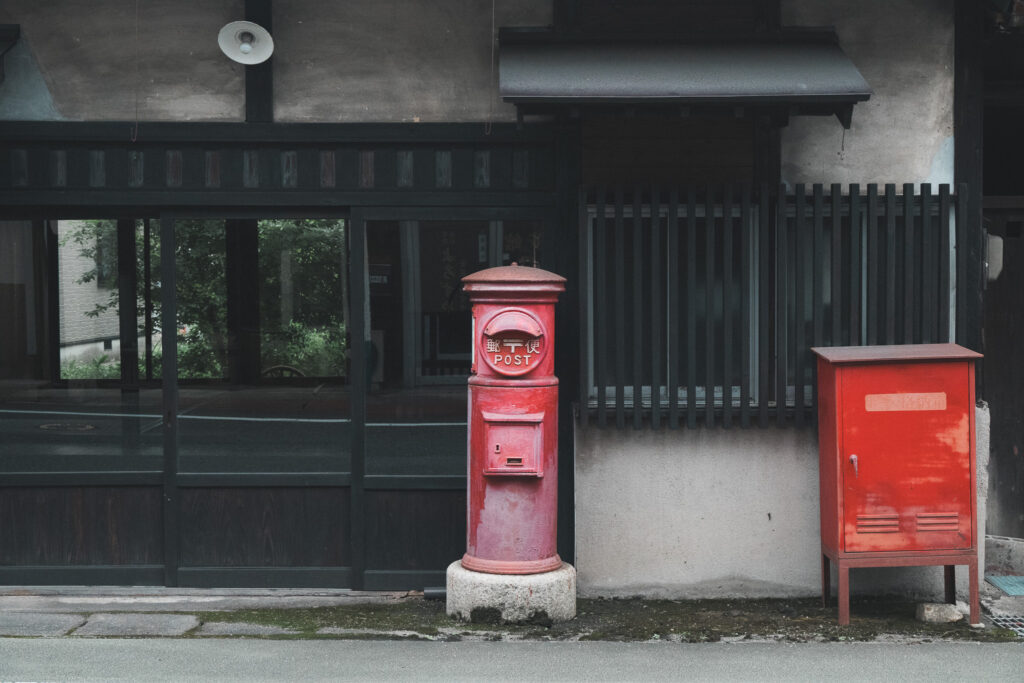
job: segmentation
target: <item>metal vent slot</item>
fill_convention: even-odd
[[[959,520],[958,513],[920,513],[916,516],[917,532],[938,531],[959,531]]]
[[[857,515],[857,533],[897,533],[899,530],[899,523],[898,516],[894,514],[889,514],[885,515]]]

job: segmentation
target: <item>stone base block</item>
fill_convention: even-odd
[[[958,621],[964,618],[964,616],[956,605],[943,603],[918,603],[916,611],[916,616],[917,620],[927,623],[949,623]]]
[[[465,569],[459,561],[455,561],[447,568],[447,613],[452,616],[476,623],[562,622],[573,619],[576,614],[576,569],[566,562],[557,570],[538,574],[520,575],[505,575],[482,573]]]

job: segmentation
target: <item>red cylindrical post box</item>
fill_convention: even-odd
[[[473,328],[473,373],[469,380],[469,454],[467,548],[461,565],[468,570],[497,574],[535,574],[559,569],[563,564],[556,550],[557,505],[558,381],[554,374],[554,307],[559,293],[565,290],[565,278],[544,270],[514,265],[480,271],[462,279],[472,304]]]

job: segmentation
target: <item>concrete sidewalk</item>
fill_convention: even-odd
[[[408,592],[364,592],[336,589],[196,589],[149,587],[91,587],[26,587],[0,588],[0,636],[36,637],[85,636],[120,637],[171,637],[188,635],[235,636],[287,635],[291,630],[243,622],[224,623],[209,619],[202,619],[194,613],[251,611],[256,610],[284,610],[363,605],[388,605],[415,598]]]
[[[93,611],[150,612],[213,611],[270,608],[284,609],[363,604],[385,604],[420,595],[406,591],[390,592],[364,592],[342,589],[174,588],[141,586],[129,587],[107,586],[32,586],[0,587],[0,611],[59,613]]]

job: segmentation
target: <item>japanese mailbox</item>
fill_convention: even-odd
[[[557,433],[558,381],[554,374],[554,307],[560,292],[564,291],[564,278],[544,270],[514,265],[483,270],[462,279],[471,300],[473,321],[473,373],[469,380],[469,491],[466,552],[460,564],[468,570],[493,574],[537,574],[558,569],[563,565],[556,551],[557,499]]]
[[[976,495],[974,362],[981,355],[954,344],[919,345],[818,348],[818,382],[822,571],[823,600],[828,600],[830,589],[830,560],[837,564],[838,578],[839,624],[849,624],[849,568],[944,565],[946,601],[955,602],[955,565],[969,566],[970,623],[979,623]]]

